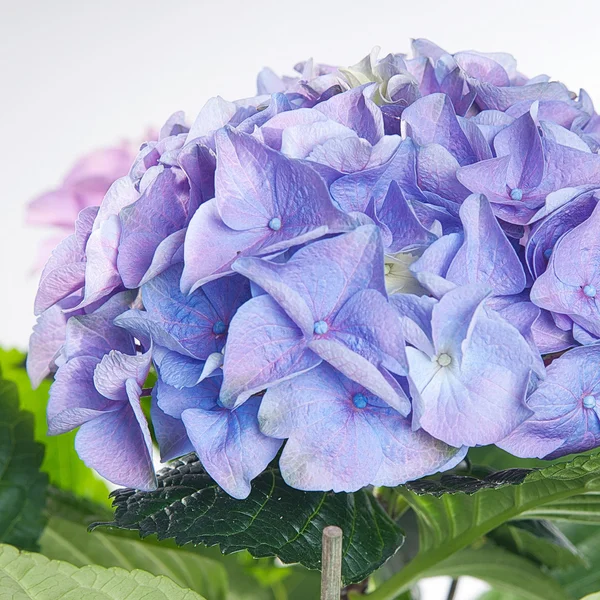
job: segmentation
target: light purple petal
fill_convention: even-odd
[[[576,452],[583,452],[596,447],[600,442],[600,421],[598,417],[598,409],[595,405],[600,389],[600,383],[598,367],[600,356],[600,349],[596,346],[572,349],[551,363],[547,370],[547,377],[528,399],[528,405],[535,414],[497,445],[518,456],[525,457],[553,458]]]
[[[149,351],[143,354],[131,356],[112,349],[101,361],[95,369],[93,379],[95,388],[105,397],[117,401],[127,398],[126,383],[131,381],[141,387],[144,383],[148,375],[151,363],[151,352]]]
[[[106,413],[82,425],[75,439],[75,449],[86,465],[96,470],[99,474],[115,484],[145,491],[156,490],[156,479],[152,463],[150,434],[137,397],[137,390],[130,390],[130,402],[120,410]]]
[[[189,440],[185,427],[182,421],[169,416],[159,408],[154,398],[154,389],[153,392],[153,400],[151,406],[151,418],[154,431],[161,455],[161,460],[163,463],[193,452],[194,448]]]
[[[248,258],[239,259],[232,268],[249,278],[273,297],[307,336],[311,334],[314,323],[321,320],[328,321],[351,296],[360,290],[367,288],[384,291],[383,262],[382,244],[378,227],[370,225],[360,227],[352,232],[332,238],[316,242],[299,250],[287,263],[283,264]]]
[[[410,410],[410,403],[401,387],[391,375],[387,373],[384,367],[378,367],[345,344],[333,339],[314,339],[307,345],[314,353],[334,367],[348,378],[358,383],[380,398],[390,406],[403,415],[407,415]]]
[[[155,253],[161,242],[177,231],[187,226],[189,203],[189,187],[187,179],[181,170],[174,168],[167,168],[161,172],[135,203],[121,210],[120,217],[122,228],[117,263],[119,272],[126,287],[131,288],[138,287],[145,274],[151,267]]]
[[[444,94],[431,94],[420,99],[405,109],[402,115],[402,119],[406,126],[406,132],[418,145],[439,144],[447,149],[456,159],[460,165],[470,164],[477,160],[470,143],[459,124],[450,98]]]
[[[67,319],[59,305],[54,305],[39,315],[29,341],[29,350],[27,356],[27,371],[33,390],[37,388],[45,378],[50,374],[52,365],[55,358],[63,345],[65,340]]]
[[[368,96],[370,86],[362,86],[334,96],[325,102],[317,104],[316,109],[332,119],[353,130],[362,138],[374,145],[383,137],[384,133],[383,117],[379,108]]]
[[[464,243],[457,252],[445,275],[447,279],[459,285],[475,283],[487,286],[497,295],[507,295],[518,294],[525,288],[526,282],[525,274],[518,256],[502,230],[492,211],[489,203],[483,196],[474,194],[466,199],[460,210],[460,215],[464,228]]]
[[[238,406],[255,393],[315,367],[320,363],[321,359],[308,349],[302,332],[272,298],[265,294],[251,299],[238,310],[231,323],[226,347],[223,369],[224,379],[221,394],[221,402],[228,407]]]
[[[94,371],[99,362],[97,358],[84,356],[74,358],[59,368],[50,391],[50,396],[47,408],[48,434],[53,435],[67,432],[100,415],[104,412],[118,410],[123,406],[122,402],[114,402],[102,396],[95,388],[93,382]]]
[[[244,405],[232,411],[220,408],[209,411],[198,409],[187,409],[181,415],[190,439],[203,466],[212,478],[228,493],[235,498],[242,499],[247,497],[251,490],[251,481],[264,470],[276,455],[283,442],[264,435],[258,428],[257,414],[260,404],[260,399],[255,397],[246,401]]]

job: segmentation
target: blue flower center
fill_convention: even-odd
[[[320,335],[326,334],[328,330],[328,325],[325,321],[321,320],[314,322],[313,330],[315,334]]]
[[[584,286],[583,291],[586,296],[590,298],[594,298],[596,295],[597,291],[595,287],[595,286],[589,284]]]
[[[368,402],[366,397],[362,393],[358,393],[354,395],[352,399],[353,403],[356,408],[363,409],[367,406]]]
[[[274,217],[269,221],[268,226],[271,230],[276,231],[280,230],[282,225],[281,219],[277,217]]]
[[[545,250],[543,254],[546,259],[549,259],[552,254],[552,250],[553,249],[549,248]]]
[[[583,398],[583,405],[584,407],[589,409],[594,408],[596,404],[596,400],[594,396],[592,395],[588,395]]]
[[[510,191],[510,195],[511,199],[517,201],[521,201],[523,197],[523,193],[521,189],[519,188],[515,188]]]
[[[225,333],[226,329],[226,325],[223,321],[219,320],[220,321],[215,322],[213,326],[212,330],[215,335],[221,335]]]

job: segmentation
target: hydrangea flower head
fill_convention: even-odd
[[[372,53],[352,66],[334,67],[307,61],[298,65],[296,77],[280,77],[267,68],[258,77],[258,96],[231,102],[217,96],[207,102],[193,122],[178,112],[169,118],[155,140],[144,144],[125,174],[112,183],[97,207],[87,207],[77,216],[74,233],[57,247],[44,270],[35,304],[38,321],[31,339],[28,367],[34,383],[56,370],[48,411],[52,434],[78,427],[77,448],[86,462],[114,482],[148,490],[154,485],[150,451],[156,442],[165,461],[194,450],[210,476],[234,498],[246,498],[256,477],[279,455],[279,467],[288,484],[302,490],[354,491],[368,485],[393,486],[455,467],[472,445],[497,444],[520,456],[553,457],[599,445],[594,362],[600,332],[598,246],[600,230],[600,120],[587,93],[573,94],[561,83],[521,74],[510,54],[469,51],[452,54],[424,39],[413,42],[413,55]],[[152,391],[142,388],[150,368],[158,380]],[[140,408],[149,403],[154,440]]]

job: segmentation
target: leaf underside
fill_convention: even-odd
[[[143,492],[127,489],[114,491],[115,518],[113,522],[95,524],[138,530],[142,538],[156,533],[159,539],[174,538],[178,545],[188,544],[219,545],[223,553],[228,554],[246,549],[256,558],[276,556],[284,563],[299,563],[310,569],[321,569],[321,532],[327,525],[338,525],[344,532],[342,578],[345,585],[361,581],[382,564],[403,544],[403,532],[388,516],[370,492],[364,490],[353,494],[340,493],[304,492],[288,487],[275,468],[270,468],[254,480],[251,494],[246,500],[235,500],[218,487],[203,469],[195,455],[189,455],[159,473],[157,491]]]

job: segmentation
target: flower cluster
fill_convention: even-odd
[[[512,56],[468,51],[452,55],[424,39],[414,41],[414,58],[392,53],[379,61],[376,52],[346,70],[303,62],[297,78],[280,78],[267,69],[258,76],[259,96],[241,101],[209,100],[190,127],[179,112],[169,119],[156,140],[143,146],[126,176],[114,181],[98,208],[85,208],[77,218],[75,233],[57,247],[43,272],[35,305],[39,320],[32,336],[28,365],[34,383],[57,369],[47,411],[51,434],[80,427],[75,444],[84,461],[113,482],[142,489],[155,487],[151,435],[140,401],[151,395],[151,421],[163,461],[195,451],[208,473],[233,497],[247,497],[252,481],[276,456],[285,482],[301,490],[353,491],[367,485],[390,486],[455,467],[473,445],[495,444],[519,456],[554,457],[600,445],[600,315],[596,296],[600,291],[600,119],[584,90],[577,95],[543,75],[530,79],[518,72]]]

